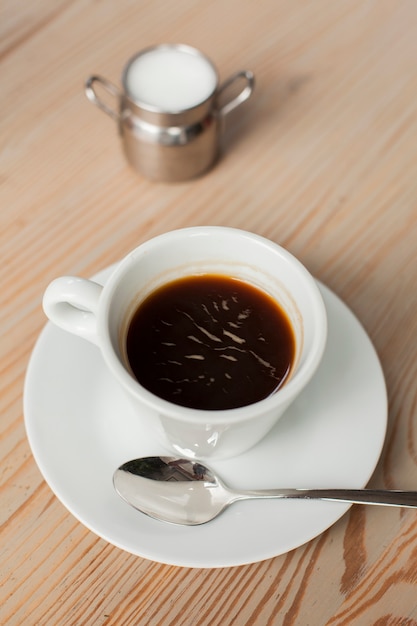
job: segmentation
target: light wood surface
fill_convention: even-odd
[[[325,534],[286,555],[248,566],[208,570],[167,566],[132,556],[96,537],[65,510],[43,480],[31,454],[24,430],[22,392],[28,359],[45,321],[40,298],[50,279],[62,274],[90,275],[113,262],[147,238],[174,228],[203,224],[229,225],[257,232],[285,246],[352,308],[374,342],[385,373],[389,397],[389,421],[386,445],[371,484],[375,487],[417,489],[417,2],[413,0],[175,0],[120,0],[0,0],[0,109],[1,391],[0,452],[1,456],[0,623],[10,625],[237,625],[417,625],[417,511],[355,506]],[[124,160],[114,123],[86,100],[82,84],[88,75],[99,72],[117,84],[127,57],[146,46],[167,41],[194,44],[213,59],[223,79],[239,68],[253,69],[257,82],[255,94],[229,121],[222,160],[208,175],[194,181],[176,185],[153,184],[133,172]]]

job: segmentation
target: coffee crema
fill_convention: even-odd
[[[126,338],[126,353],[132,373],[140,384],[154,394],[175,404],[196,409],[215,410],[238,408],[264,399],[279,389],[286,381],[294,364],[296,348],[294,331],[286,313],[270,295],[245,281],[224,275],[204,274],[182,278],[164,285],[152,293],[139,305],[130,322]]]

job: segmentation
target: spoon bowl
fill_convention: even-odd
[[[412,508],[417,507],[417,491],[357,489],[278,489],[256,490],[237,490],[227,487],[215,473],[200,462],[182,458],[153,456],[136,459],[123,464],[114,473],[113,480],[116,491],[127,503],[142,512],[158,520],[183,525],[198,525],[211,521],[230,505],[238,500],[267,498],[272,499],[314,499],[352,503],[407,507]]]
[[[185,525],[198,525],[212,520],[224,510],[230,503],[230,494],[219,478],[208,468],[197,462],[171,457],[147,457],[127,462],[117,469],[113,478],[115,488],[118,494],[133,507],[152,517],[163,521]]]

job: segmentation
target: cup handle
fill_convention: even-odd
[[[218,91],[218,96],[230,87],[235,81],[243,79],[246,83],[242,90],[235,97],[220,108],[220,113],[224,116],[228,115],[233,110],[249,98],[253,91],[255,83],[254,74],[248,70],[243,70],[237,72],[228,78],[220,87]]]
[[[96,93],[95,88],[95,83],[100,83],[102,88],[120,101],[121,93],[115,85],[103,77],[97,75],[93,75],[88,78],[85,83],[85,93],[88,99],[117,122],[119,122],[120,116],[118,112],[114,110],[100,99]]]
[[[43,308],[46,315],[52,322],[62,329],[88,340],[98,346],[97,321],[97,313],[99,300],[103,287],[94,281],[72,276],[63,276],[52,281],[48,286],[43,297]]]

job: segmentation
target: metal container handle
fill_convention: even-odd
[[[116,98],[117,98],[120,103],[121,94],[120,90],[112,83],[106,79],[98,75],[93,75],[88,78],[85,83],[85,92],[88,99],[118,123],[120,119],[120,116],[118,112],[114,110],[99,98],[94,88],[94,83],[100,83],[104,90],[106,91]]]
[[[255,80],[252,72],[248,70],[243,70],[237,72],[228,78],[219,88],[217,95],[219,96],[229,88],[235,81],[243,79],[246,83],[242,90],[231,100],[221,107],[219,111],[223,117],[227,115],[245,101],[249,98],[254,88],[254,84]],[[120,114],[100,99],[95,90],[94,84],[99,82],[102,88],[120,101],[121,93],[119,89],[112,83],[103,77],[98,75],[93,75],[88,78],[85,83],[85,92],[88,99],[118,123],[120,120]]]
[[[237,72],[231,76],[219,87],[218,96],[227,90],[235,81],[244,79],[246,84],[238,95],[221,107],[219,111],[224,116],[228,115],[232,111],[249,98],[254,88],[255,81],[253,72],[247,70],[243,70]]]

